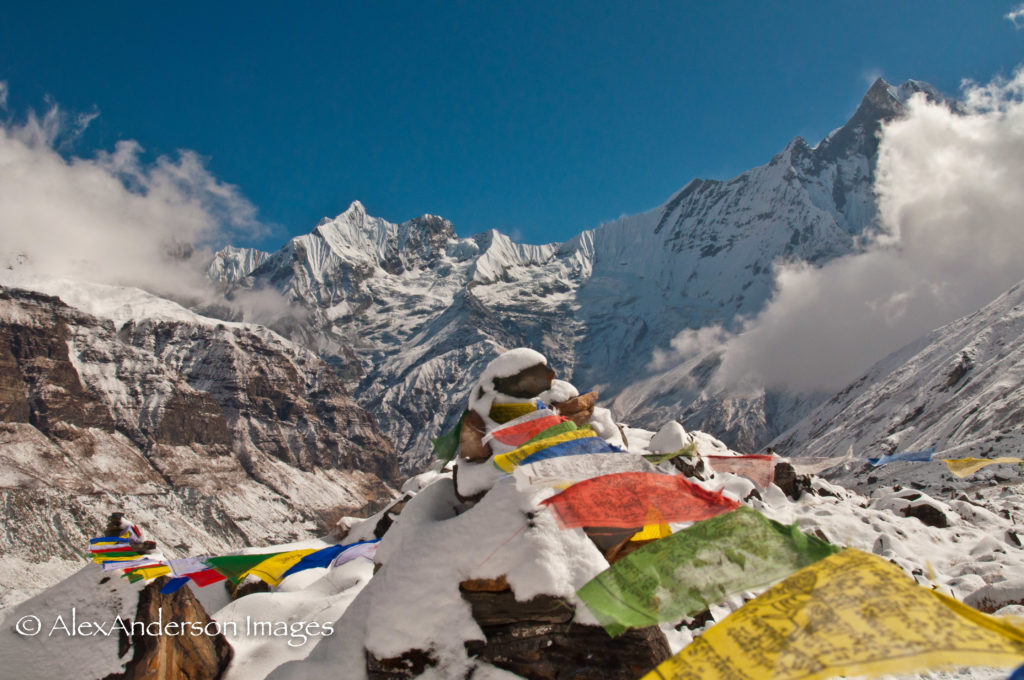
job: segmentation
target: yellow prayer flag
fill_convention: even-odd
[[[242,574],[240,578],[250,575],[255,575],[272,587],[279,585],[285,572],[305,556],[315,551],[317,549],[304,549],[281,553],[273,556],[259,563]]]
[[[493,404],[489,412],[489,417],[500,425],[537,410],[537,406],[532,402],[518,402],[516,403],[511,403]]]
[[[1024,663],[1024,631],[1004,620],[981,613],[936,591],[919,586],[895,566],[878,557],[849,548],[801,570],[743,606],[641,680],[717,679],[726,680],[812,680],[842,675],[863,676],[916,672],[943,667],[982,666],[1009,667]]]
[[[990,459],[978,458],[944,459],[951,473],[961,478],[972,475],[988,465],[997,464],[1024,464],[1024,460],[1018,458],[1004,457]]]
[[[170,574],[171,571],[168,565],[155,565],[157,566],[146,567],[135,569],[130,572],[130,575],[135,576],[140,576],[146,580],[158,577],[166,574]]]
[[[519,463],[538,451],[551,447],[564,442],[596,436],[595,432],[587,427],[539,440],[519,447],[508,453],[495,456],[493,461],[496,466],[506,472],[511,473]]]
[[[668,524],[654,524],[646,525],[643,529],[632,536],[631,541],[642,541],[657,540],[671,535],[671,530]]]

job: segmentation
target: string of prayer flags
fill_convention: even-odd
[[[956,666],[1014,667],[1024,661],[1024,630],[996,617],[984,614],[938,592],[918,585],[900,569],[882,558],[849,548],[801,570],[749,602],[697,638],[683,650],[644,676],[642,680],[668,680],[708,678],[738,679],[811,680],[834,677],[911,673]]]
[[[694,441],[689,444],[675,451],[666,453],[655,453],[643,454],[647,460],[656,465],[679,457],[692,458],[697,454],[697,443]]]
[[[903,452],[886,455],[876,458],[869,458],[868,461],[871,465],[878,467],[893,462],[926,462],[931,461],[936,451],[937,447],[934,445],[927,449],[917,451]]]
[[[774,472],[776,461],[774,456],[767,454],[754,454],[750,455],[731,456],[717,455],[707,455],[703,457],[715,472],[724,473],[732,473],[746,477],[763,489],[767,488],[774,481]]]
[[[551,508],[562,528],[594,527],[639,528],[650,524],[695,521],[709,518],[739,507],[737,502],[697,485],[680,475],[669,475],[641,472],[627,472],[606,475],[582,481],[540,503]]]
[[[1024,466],[1024,461],[1020,458],[1004,457],[990,459],[978,458],[943,459],[951,473],[961,478],[969,476],[990,465],[995,464],[1018,464]]]
[[[654,472],[655,468],[640,455],[625,453],[610,456],[585,454],[564,456],[539,460],[517,466],[512,473],[520,490],[531,487],[565,488],[583,480],[619,472]]]
[[[241,577],[255,575],[272,587],[279,585],[285,573],[304,557],[316,551],[316,549],[303,549],[284,552],[266,559],[245,572]]]
[[[619,560],[580,589],[577,594],[610,635],[617,636],[629,628],[640,628],[681,619],[699,612],[733,594],[766,586],[834,553],[838,549],[825,542],[800,532],[796,525],[785,526],[744,505],[729,513],[705,520],[645,546]],[[723,677],[712,674],[703,677]]]
[[[160,564],[159,560],[148,557],[138,557],[125,560],[106,560],[101,563],[101,567],[103,571],[107,572],[111,571],[128,570],[140,567]]]

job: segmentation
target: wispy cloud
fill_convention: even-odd
[[[1024,209],[1024,101],[1024,69],[1009,80],[1001,80],[982,86],[965,83],[965,111],[960,115],[919,95],[910,101],[908,115],[883,127],[876,182],[882,228],[863,252],[844,257],[817,268],[802,263],[777,265],[775,273],[776,292],[761,313],[746,323],[742,332],[723,341],[724,357],[716,379],[720,386],[737,385],[756,377],[768,386],[804,390],[834,390],[854,379],[877,360],[936,327],[983,306],[1024,277],[1024,232],[1019,225]],[[721,330],[712,328],[680,335],[677,349],[693,346],[695,340],[716,339]]]
[[[0,123],[0,265],[40,275],[138,287],[177,298],[209,299],[212,292],[202,268],[212,249],[239,237],[264,234],[267,228],[258,220],[256,208],[235,187],[214,177],[194,151],[179,151],[174,157],[162,156],[151,162],[143,162],[142,147],[135,141],[121,141],[113,149],[85,158],[69,153],[74,141],[99,113],[94,111],[72,117],[51,102],[45,114],[29,112],[22,121]],[[6,96],[6,84],[0,90],[0,103]]]
[[[1004,17],[1007,19],[1013,24],[1016,29],[1024,28],[1024,4],[1019,4]]]
[[[6,81],[0,81],[0,110],[6,110],[7,106],[8,92],[8,85]]]

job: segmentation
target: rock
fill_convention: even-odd
[[[550,389],[555,374],[546,364],[540,363],[523,370],[510,377],[498,377],[493,380],[494,390],[502,394],[522,399],[530,399]]]
[[[123,673],[106,676],[106,680],[215,680],[223,674],[233,655],[232,648],[189,588],[181,588],[170,595],[160,594],[160,588],[170,580],[166,577],[160,577],[145,587],[139,594],[139,601],[133,625],[142,624],[155,632],[160,627],[161,635],[135,633],[130,641],[134,652]],[[195,629],[192,624],[196,624],[202,630],[197,634],[191,634]],[[177,634],[170,627],[176,624]]]
[[[552,404],[552,407],[562,415],[573,421],[577,426],[581,427],[585,425],[589,422],[594,410],[594,406],[598,397],[598,393],[594,392],[589,392],[565,401]]]
[[[482,627],[487,640],[467,642],[467,652],[481,660],[530,680],[633,680],[644,675],[672,654],[662,631],[656,627],[628,631],[615,638],[610,638],[603,628],[595,626],[518,622],[512,624]]]
[[[947,528],[949,525],[949,520],[943,511],[931,503],[925,502],[920,503],[912,503],[904,508],[901,513],[908,517],[915,517],[921,521],[924,525],[940,528]]]
[[[1024,578],[1016,578],[984,586],[964,598],[964,603],[985,613],[992,613],[1004,607],[1011,605],[1024,605]]]
[[[777,486],[790,498],[797,501],[803,493],[811,491],[811,481],[809,476],[803,475],[798,475],[793,467],[790,463],[783,461],[776,461],[773,483]]]
[[[18,517],[0,537],[0,570],[58,558],[76,562],[111,510],[157,518],[147,522],[147,533],[162,545],[188,544],[195,553],[222,551],[242,545],[293,541],[312,536],[318,522],[338,508],[353,509],[395,495],[386,483],[399,480],[395,451],[372,417],[354,403],[330,365],[312,353],[259,326],[221,323],[180,310],[168,317],[160,313],[116,320],[82,311],[51,295],[0,286],[0,467],[6,474],[0,493],[5,521]],[[139,309],[150,309],[144,300],[132,299]]]
[[[468,410],[463,418],[459,446],[459,457],[474,461],[483,461],[488,459],[491,454],[490,447],[482,443],[482,439],[486,432],[486,426],[482,416],[473,410]]]
[[[551,680],[567,678],[602,680],[634,680],[653,668],[671,654],[666,638],[658,627],[630,631],[616,638],[610,638],[602,627],[571,624],[575,614],[573,606],[559,597],[541,595],[520,603],[509,588],[499,591],[473,590],[461,587],[462,596],[470,605],[474,618],[484,632],[486,640],[466,642],[467,653],[495,666],[532,680]]]

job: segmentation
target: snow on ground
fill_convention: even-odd
[[[435,680],[475,672],[474,678],[509,680],[516,676],[466,657],[464,642],[482,635],[458,589],[461,580],[505,576],[520,601],[544,593],[566,598],[578,607],[577,621],[593,622],[574,591],[608,565],[582,530],[563,530],[536,503],[556,490],[517,487],[511,476],[500,478],[482,500],[470,508],[456,500],[450,473],[434,470],[409,480],[402,491],[411,497],[383,538],[376,556],[381,570],[363,558],[337,568],[308,570],[288,577],[274,590],[227,603],[222,588],[195,589],[217,622],[235,622],[237,634],[225,625],[236,654],[226,678],[300,678],[338,675],[357,680],[365,676],[364,649],[380,658],[394,657],[411,648],[429,649],[439,663],[420,677]],[[793,502],[775,485],[759,491],[750,480],[731,474],[715,474],[701,484],[739,499],[780,522],[793,523],[836,544],[857,548],[892,560],[925,587],[935,587],[964,601],[990,593],[997,607],[1022,595],[1023,553],[1024,482],[967,481],[964,486],[947,487],[939,476],[926,490],[888,483],[897,477],[930,479],[903,464],[903,469],[877,468],[875,484],[863,494],[815,476],[812,491]],[[116,639],[19,637],[12,627],[23,615],[38,615],[45,625],[75,607],[97,620],[134,612],[136,588],[115,577],[101,584],[104,574],[91,565],[59,585],[8,611],[0,623],[0,654],[28,677],[62,677],[71,675],[98,676],[116,669]],[[977,668],[904,677],[1002,679],[1007,671]],[[349,519],[350,530],[343,543],[372,538],[377,523],[389,510],[362,521]],[[646,452],[655,432],[624,427],[632,454]],[[702,631],[663,625],[673,651],[680,649]],[[756,593],[745,593],[711,607],[712,626]],[[905,511],[925,505],[946,519],[947,527],[928,526]],[[690,432],[701,453],[720,455],[724,447],[708,434]],[[287,548],[322,547],[323,541],[303,541]],[[669,462],[660,464],[659,471],[674,473]],[[278,628],[259,628],[255,622],[273,623]]]

